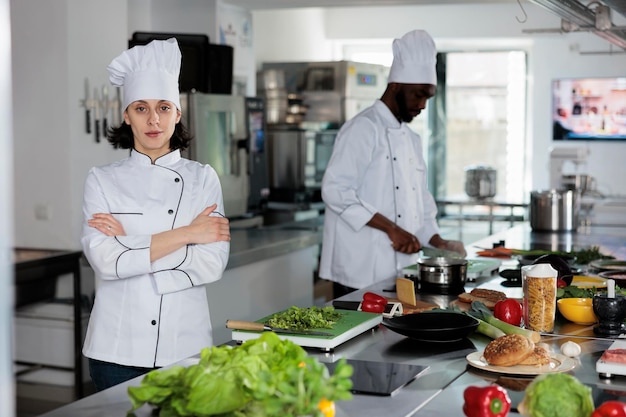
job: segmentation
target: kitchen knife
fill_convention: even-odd
[[[89,134],[91,133],[91,109],[90,111],[91,105],[90,96],[89,79],[85,77],[85,85],[84,83],[85,90],[85,94],[84,103],[86,119],[86,133]]]
[[[434,258],[441,257],[455,259],[463,259],[464,257],[463,255],[457,252],[436,248],[426,247],[422,247],[421,252],[425,257]]]
[[[398,302],[388,302],[383,313],[382,312],[383,317],[392,318],[390,317],[399,316],[403,314],[403,308],[402,303]],[[360,301],[348,301],[336,300],[332,302],[333,307],[337,309],[351,310],[354,311],[362,311]]]
[[[314,336],[321,336],[332,337],[334,334],[323,332],[315,331],[297,330],[276,328],[268,326],[263,323],[243,321],[237,320],[226,320],[226,327],[230,329],[239,330],[264,331],[271,331],[276,333],[287,334],[301,335]]]
[[[102,133],[105,138],[107,134],[108,124],[108,119],[107,121],[109,110],[109,98],[108,89],[106,85],[102,87],[102,99],[101,103],[103,111],[102,118]]]
[[[95,115],[95,140],[98,144],[100,141],[100,103],[98,95],[98,89],[94,87],[94,93]]]

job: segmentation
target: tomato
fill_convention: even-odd
[[[326,398],[322,398],[318,404],[318,409],[323,413],[321,414],[325,417],[334,417],[335,415],[335,403],[332,401],[327,400]]]
[[[385,311],[386,303],[385,304],[377,303],[372,301],[366,300],[364,300],[361,304],[361,310],[365,312],[379,313],[383,313]]]
[[[567,286],[567,283],[562,279],[557,279],[557,288],[563,288]]]
[[[522,307],[520,303],[516,300],[511,298],[507,298],[507,299],[499,301],[495,304],[494,311],[494,316],[499,319],[507,323],[518,326],[521,324],[522,314]]]
[[[592,413],[591,417],[622,417],[626,416],[626,403],[621,402],[616,400],[610,400],[603,403]]]
[[[366,292],[363,296],[363,300],[366,301],[372,301],[379,304],[383,304],[386,305],[388,301],[385,297],[379,295],[372,292]]]

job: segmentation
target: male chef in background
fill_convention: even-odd
[[[417,262],[421,248],[427,246],[453,251],[467,255],[462,242],[444,239],[440,236],[436,220],[437,206],[427,187],[426,165],[422,153],[422,139],[407,126],[426,106],[427,100],[436,94],[436,49],[433,39],[424,30],[414,30],[393,41],[393,60],[386,89],[381,98],[343,125],[336,138],[332,155],[324,175],[322,186],[322,198],[326,205],[320,272],[320,277],[333,281],[334,298],[400,275],[403,268]]]

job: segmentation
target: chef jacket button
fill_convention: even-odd
[[[174,178],[176,179],[174,180],[176,183],[180,182],[180,178],[176,177],[178,178]]]
[[[169,209],[168,211],[168,215],[169,213],[170,215],[174,213],[175,212],[171,209]]]
[[[157,323],[157,321],[156,320],[152,320],[151,323],[152,325],[156,325]]]
[[[397,214],[399,215],[396,217],[401,218],[401,214]]]
[[[395,161],[398,159],[395,157],[393,157],[393,160]]]
[[[399,188],[399,186],[394,187],[396,188],[397,191]]]

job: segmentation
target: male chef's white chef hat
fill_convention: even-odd
[[[171,38],[167,40],[154,40],[146,45],[137,45],[125,51],[113,60],[108,67],[110,83],[114,86],[123,87],[123,98],[122,109],[126,109],[130,103],[138,100],[155,99],[171,101],[180,110],[180,98],[178,82],[182,56],[176,38]]]
[[[429,84],[436,85],[436,48],[433,40],[427,32],[422,30],[415,30],[405,34],[401,39],[394,39],[393,44],[393,60],[388,79],[388,82],[407,84]]]

